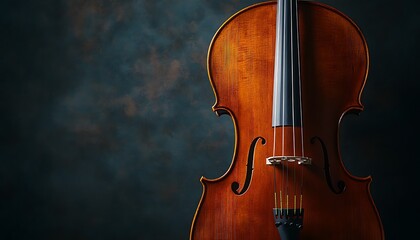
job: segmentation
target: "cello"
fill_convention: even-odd
[[[224,175],[216,179],[201,178],[203,192],[190,229],[190,238],[195,240],[236,239],[292,240],[297,239],[385,239],[381,220],[370,193],[371,177],[356,177],[350,174],[342,163],[339,148],[339,133],[340,123],[345,114],[362,112],[361,96],[367,77],[369,65],[368,46],[360,30],[350,18],[328,5],[309,1],[279,0],[260,3],[248,7],[231,16],[217,31],[210,44],[207,62],[209,78],[216,100],[212,108],[217,115],[228,114],[233,121],[235,132],[234,155],[230,166]]]

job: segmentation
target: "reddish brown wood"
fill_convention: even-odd
[[[255,5],[241,11],[225,22],[216,34],[211,44],[208,59],[209,76],[216,98],[213,110],[220,113],[225,112],[231,116],[235,126],[235,149],[231,166],[223,176],[213,180],[202,178],[203,194],[196,212],[191,229],[190,238],[198,240],[233,239],[281,239],[274,224],[272,210],[274,206],[273,187],[273,166],[266,166],[266,158],[272,156],[273,130],[271,125],[275,44],[276,2],[268,2]],[[369,191],[370,177],[361,178],[353,176],[347,172],[340,158],[338,139],[339,124],[343,115],[350,111],[361,111],[363,107],[359,99],[366,80],[369,62],[366,42],[357,26],[347,17],[335,9],[322,4],[311,2],[299,2],[299,18],[304,134],[304,144],[306,155],[313,158],[312,166],[304,166],[304,195],[303,206],[305,210],[304,226],[301,232],[301,239],[384,239],[384,234],[380,219]],[[267,141],[263,145],[261,139],[256,143],[253,175],[249,189],[241,196],[232,193],[231,184],[237,182],[242,186],[246,177],[246,167],[250,145],[256,137],[262,137]],[[326,183],[323,152],[319,142],[310,142],[315,137],[322,139],[327,149],[333,183],[343,180],[346,184],[346,190],[341,194],[334,194]],[[277,168],[277,187],[281,184],[281,170]],[[277,131],[277,147],[281,145],[280,127]],[[301,166],[289,164],[290,171],[296,168],[299,173]],[[290,189],[295,189],[291,179],[289,185]],[[291,143],[284,142],[290,148]]]

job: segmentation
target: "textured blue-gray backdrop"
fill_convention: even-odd
[[[214,98],[206,73],[206,52],[212,36],[223,21],[238,10],[257,1],[247,0],[54,0],[32,1],[2,0],[1,5],[1,68],[0,99],[1,103],[0,156],[0,239],[187,239],[191,221],[201,194],[200,175],[212,178],[222,175],[229,166],[233,151],[233,125],[228,117],[217,118],[211,110]],[[324,0],[354,19],[365,34],[371,53],[371,70],[362,100],[366,108],[360,117],[350,116],[344,120],[341,133],[342,157],[350,172],[359,176],[373,175],[372,193],[382,218],[388,239],[406,239],[415,232],[419,207],[417,171],[420,164],[416,158],[418,128],[417,123],[419,80],[418,68],[420,33],[420,18],[417,1],[402,1]]]

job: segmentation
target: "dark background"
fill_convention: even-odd
[[[258,1],[244,0],[123,0],[68,0],[18,1],[2,0],[1,5],[1,68],[0,99],[1,103],[0,154],[0,239],[187,239],[191,222],[202,191],[199,176],[214,178],[223,174],[229,166],[233,151],[234,134],[232,123],[228,117],[217,118],[211,110],[214,96],[207,78],[206,65],[207,48],[214,33],[227,18],[240,9]],[[418,116],[420,18],[418,1],[330,0],[325,2],[350,16],[362,30],[370,47],[371,69],[362,99],[366,110],[359,116],[349,116],[343,121],[341,131],[341,147],[344,163],[351,173],[357,176],[373,175],[371,191],[382,219],[387,239],[408,239],[418,230],[419,192],[418,125]]]

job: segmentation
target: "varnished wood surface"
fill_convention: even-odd
[[[235,15],[222,26],[214,37],[209,50],[208,63],[210,81],[213,87],[216,99],[213,110],[220,113],[224,112],[230,114],[235,127],[235,153],[230,167],[222,177],[213,180],[202,178],[203,194],[196,212],[191,229],[190,238],[198,240],[233,239],[281,239],[274,224],[272,210],[274,206],[273,187],[273,167],[266,165],[266,158],[272,156],[274,136],[271,124],[272,112],[275,36],[276,2],[268,2],[249,7]],[[304,144],[306,155],[312,158],[312,165],[304,167],[304,226],[301,232],[301,239],[383,239],[384,235],[380,219],[369,191],[370,177],[358,178],[347,172],[340,159],[338,139],[339,124],[343,115],[349,111],[362,111],[360,96],[365,83],[369,62],[366,43],[360,31],[354,23],[341,13],[327,6],[311,2],[299,2],[299,29],[300,35]],[[260,139],[256,144],[254,156],[254,169],[249,189],[242,195],[235,195],[231,188],[232,182],[238,182],[241,189],[244,185],[250,144],[257,137],[265,138],[265,145]],[[337,188],[336,183],[341,180],[345,182],[346,188],[342,194],[335,194],[327,184],[325,174],[324,152],[319,141],[310,141],[315,138],[322,139],[326,147],[333,186]],[[281,131],[277,130],[276,140],[277,144],[276,152],[281,152]],[[282,185],[281,169],[277,168],[277,186]],[[300,172],[300,166],[289,164],[289,170]],[[289,189],[296,189],[290,176]],[[284,144],[290,149],[290,142]]]

